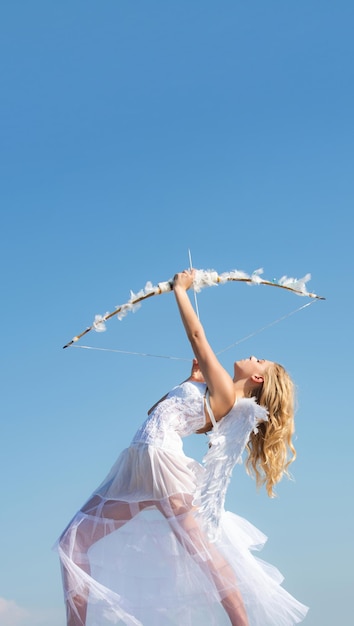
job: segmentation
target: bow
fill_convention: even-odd
[[[278,281],[271,281],[260,278],[263,273],[263,269],[257,269],[251,275],[239,270],[234,270],[220,274],[213,270],[195,270],[193,285],[194,292],[199,292],[203,287],[214,286],[228,282],[240,282],[257,285],[261,284],[279,288],[291,291],[300,296],[306,296],[314,299],[325,300],[325,298],[313,293],[308,292],[306,288],[306,283],[311,279],[311,274],[306,274],[302,279],[289,278],[285,275]],[[105,313],[105,315],[96,315],[92,325],[76,336],[63,347],[64,349],[74,344],[90,331],[103,332],[106,330],[106,322],[111,318],[115,316],[120,320],[124,318],[128,312],[137,310],[143,301],[151,297],[172,291],[173,289],[173,279],[159,283],[155,286],[149,281],[138,293],[130,292],[130,299],[125,303],[116,307],[114,311]]]

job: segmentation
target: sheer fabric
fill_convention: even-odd
[[[205,475],[205,468],[183,454],[181,438],[203,427],[205,385],[188,381],[177,387],[157,406],[136,434],[129,448],[123,451],[105,479],[73,519],[56,544],[62,567],[68,626],[106,626],[113,624],[132,626],[230,626],[290,626],[303,620],[307,609],[281,587],[282,577],[277,569],[254,557],[251,551],[260,549],[266,540],[265,536],[247,521],[229,512],[221,512],[218,539],[212,542],[206,533],[194,502],[195,494]]]

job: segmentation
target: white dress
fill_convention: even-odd
[[[74,597],[82,596],[88,604],[86,620],[76,622],[88,626],[107,626],[113,624],[132,626],[230,626],[230,620],[221,603],[224,598],[241,594],[250,626],[290,626],[304,620],[307,608],[290,595],[281,585],[282,577],[276,568],[254,557],[251,550],[259,550],[266,540],[266,536],[244,519],[223,509],[223,496],[230,476],[219,491],[218,535],[216,539],[208,536],[208,506],[202,506],[206,495],[200,492],[200,486],[206,483],[207,469],[183,453],[182,438],[202,428],[205,423],[204,401],[206,384],[187,381],[173,389],[163,401],[159,403],[135,435],[130,446],[123,451],[107,476],[73,519],[56,544],[61,562],[68,613],[76,611]],[[257,425],[257,412],[252,413],[252,419],[242,420],[238,403],[223,420],[239,425],[244,434],[239,439],[237,457],[241,455],[251,432]],[[254,400],[245,400],[249,405],[253,412]],[[210,499],[216,501],[210,489]]]

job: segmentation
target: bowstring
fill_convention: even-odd
[[[117,349],[97,347],[84,345],[78,345],[74,344],[71,348],[78,348],[90,350],[95,350],[107,352],[111,352],[130,355],[146,357],[162,358],[165,359],[186,361],[190,362],[192,358],[181,357],[168,355],[164,355],[148,353],[129,351]]]
[[[286,319],[305,308],[314,304],[317,300],[313,300],[292,311],[269,323],[251,333],[235,342],[229,345],[225,348],[215,353],[217,356],[223,353],[245,341],[251,338],[269,328]]]
[[[259,334],[267,329],[288,318],[306,308],[314,304],[318,300],[311,300],[311,301],[265,325],[215,353],[218,356],[247,340]],[[98,347],[75,344],[71,347],[83,349],[103,351],[137,356],[157,358],[173,360],[186,361],[190,362],[191,358],[182,357],[170,355],[152,354],[154,353],[128,351],[124,350]]]
[[[199,320],[200,320],[200,316],[199,312],[198,301],[196,291],[194,287],[193,285],[193,289],[195,308],[198,319]],[[189,265],[191,272],[193,268],[192,259],[192,258],[190,249],[188,249],[189,261]]]

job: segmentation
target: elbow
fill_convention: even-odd
[[[191,330],[188,334],[188,338],[192,346],[198,346],[201,341],[202,341],[204,334],[202,329],[200,328],[199,328]]]

